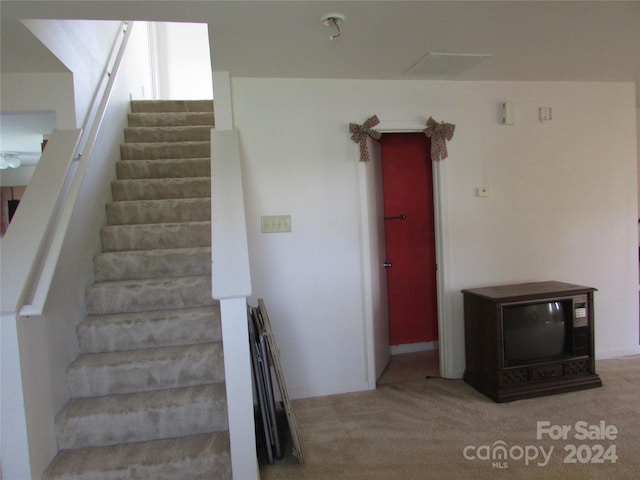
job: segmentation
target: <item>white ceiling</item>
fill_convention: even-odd
[[[209,23],[213,69],[230,71],[233,76],[408,79],[574,81],[635,81],[640,99],[640,1],[493,1],[291,1],[193,1],[189,0],[143,1],[21,1],[2,0],[0,4],[1,28],[1,72],[63,71],[64,67],[43,48],[17,20],[24,18],[108,19],[203,22]],[[428,52],[449,53],[492,54],[490,58],[458,75],[407,74],[408,70]],[[320,22],[322,15],[338,11],[346,16],[340,39],[329,40],[333,30]]]

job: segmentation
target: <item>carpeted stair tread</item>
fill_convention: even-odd
[[[129,279],[141,279],[158,277],[181,276],[206,275],[211,273],[211,247],[192,247],[190,248],[183,248],[140,250],[116,252],[109,252],[96,255],[93,262],[96,282],[113,281]]]
[[[82,354],[99,352],[122,351],[143,348],[148,348],[218,342],[222,340],[220,320],[220,309],[218,304],[214,306],[179,309],[149,311],[145,312],[90,316],[86,317],[76,328],[79,341],[80,350]]]
[[[214,433],[120,445],[61,451],[41,478],[45,480],[201,480],[206,478],[220,480],[231,480],[231,463],[229,451],[229,436],[227,432],[214,432]]]
[[[185,126],[155,126],[133,127],[125,128],[124,134],[125,142],[129,143],[142,142],[171,142],[194,141],[210,141],[210,138],[212,125],[187,125]]]
[[[131,102],[131,112],[137,113],[144,112],[160,112],[164,113],[169,112],[213,112],[213,100],[135,100]]]
[[[211,210],[211,198],[186,198],[182,199],[137,200],[110,202],[106,204],[107,221],[109,225],[160,223],[170,223],[184,221],[195,221],[210,220]]]
[[[205,306],[218,304],[211,297],[211,276],[203,276],[174,277],[94,283],[86,288],[87,312],[92,315],[147,311],[165,309]]]
[[[221,342],[214,343],[154,348],[116,352],[93,353],[80,356],[67,369],[70,390],[72,398],[100,396],[184,387],[207,383],[224,382],[223,354]]]
[[[101,236],[103,252],[134,250],[145,250],[153,248],[173,248],[207,246],[211,245],[211,221],[182,222],[169,222],[153,224],[111,225],[102,227]]]
[[[128,113],[128,123],[129,127],[157,127],[180,126],[203,126],[214,127],[214,112],[148,112],[134,113]]]
[[[56,433],[59,449],[66,449],[113,445],[221,431],[228,429],[225,386],[224,382],[190,387],[87,398],[72,399],[56,417]]]
[[[211,162],[210,158],[189,158],[187,159],[168,159],[146,160],[123,160],[116,162],[116,170],[118,179],[171,178],[200,177],[210,177],[211,167]]]
[[[193,198],[201,198],[210,197],[211,193],[211,182],[210,177],[187,177],[183,178],[134,179],[126,179],[113,181],[111,185],[113,201],[141,200],[160,199]]]
[[[176,159],[191,158],[202,158],[210,155],[210,141],[205,141],[160,142],[134,143],[123,143],[120,148],[121,156],[121,161],[134,160]]]

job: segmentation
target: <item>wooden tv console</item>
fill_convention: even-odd
[[[603,386],[601,380],[595,372],[593,310],[593,293],[595,288],[553,281],[462,290],[464,301],[465,342],[466,365],[464,381],[497,402],[503,402]],[[586,351],[576,355],[567,355],[560,359],[534,362],[512,367],[505,366],[503,336],[503,307],[514,304],[523,305],[570,298],[581,295],[586,299],[588,328],[583,328],[589,335]]]

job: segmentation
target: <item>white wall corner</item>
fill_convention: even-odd
[[[214,100],[215,122],[215,128],[218,130],[229,130],[233,129],[233,114],[231,84],[230,75],[228,71],[213,71],[213,90]]]

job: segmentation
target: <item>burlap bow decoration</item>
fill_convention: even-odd
[[[440,123],[437,122],[430,116],[427,122],[427,128],[423,131],[431,140],[431,159],[437,161],[444,159],[448,157],[446,142],[451,140],[455,129],[455,125],[442,122]]]
[[[382,134],[372,129],[375,126],[379,124],[379,120],[377,116],[373,115],[365,121],[363,125],[352,123],[349,124],[349,130],[352,134],[351,139],[360,145],[360,162],[366,162],[370,160],[367,145],[367,138],[370,137],[376,140],[380,139]]]

